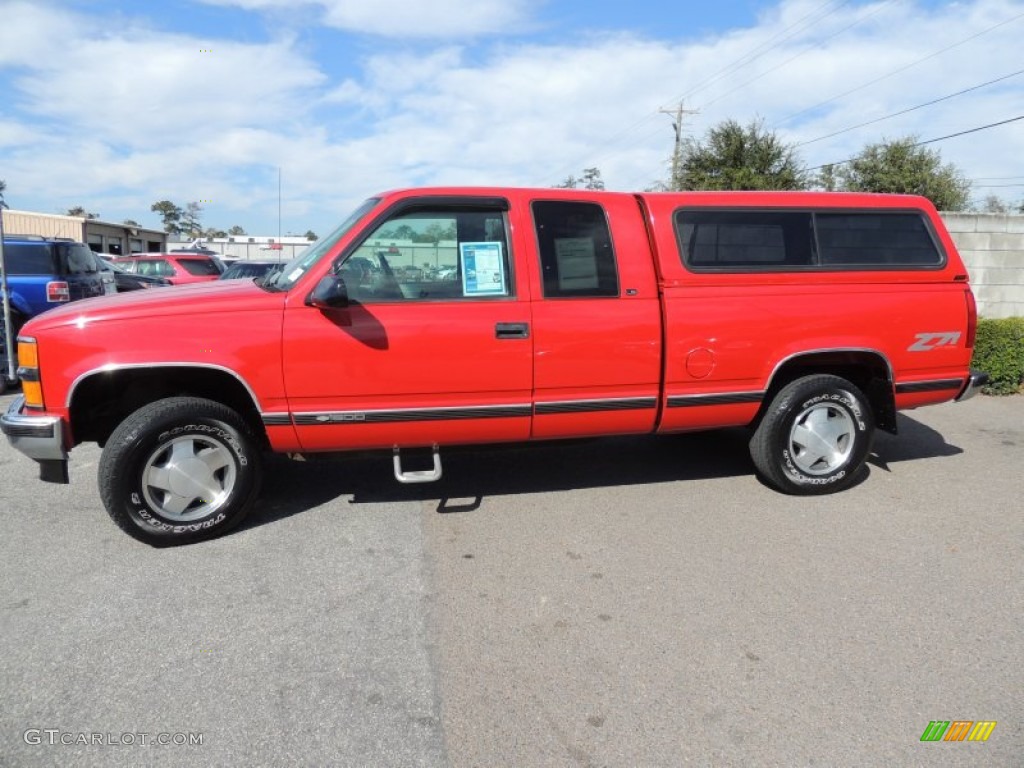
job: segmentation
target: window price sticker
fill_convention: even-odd
[[[502,242],[464,242],[459,244],[459,253],[461,262],[463,295],[468,296],[493,295],[507,295],[503,262]]]

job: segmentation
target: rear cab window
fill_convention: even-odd
[[[946,263],[945,254],[924,215],[919,211],[885,210],[844,211],[826,210],[805,211],[752,209],[734,210],[686,208],[675,211],[674,219],[675,232],[682,264],[692,272],[739,272],[916,269],[941,269]]]
[[[7,274],[13,276],[42,275],[55,275],[55,267],[52,246],[47,243],[18,243],[4,242],[5,263]]]
[[[541,264],[544,298],[619,297],[619,281],[612,239],[604,209],[596,203],[567,201],[534,201],[532,208]]]

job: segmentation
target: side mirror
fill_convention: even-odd
[[[316,287],[306,300],[306,304],[321,309],[342,309],[348,307],[350,303],[346,285],[343,278],[337,275],[328,275],[320,280]]]

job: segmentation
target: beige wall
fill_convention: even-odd
[[[8,234],[27,235],[70,239],[88,244],[96,250],[105,253],[117,252],[110,246],[120,242],[120,253],[125,255],[133,251],[132,240],[138,241],[135,250],[148,251],[166,250],[167,233],[121,224],[61,215],[12,210],[4,210],[3,215],[4,232]]]
[[[83,240],[83,226],[84,218],[64,216],[14,210],[3,210],[3,224],[5,234],[32,235],[67,238],[79,241]]]
[[[941,213],[942,217],[968,270],[980,315],[989,318],[1024,316],[1024,215],[959,213]]]

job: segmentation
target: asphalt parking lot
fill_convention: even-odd
[[[0,507],[5,525],[0,573],[0,765],[703,766],[1024,765],[1024,398],[978,398],[901,415],[901,438],[879,435],[865,480],[842,495],[797,499],[772,492],[753,477],[742,431],[464,451],[447,456],[441,484],[403,487],[392,480],[389,457],[358,457],[342,462],[270,462],[262,501],[244,528],[220,540],[171,550],[152,550],[117,531],[101,507],[95,485],[96,446],[75,449],[69,487],[38,483],[33,464],[0,442]],[[921,743],[921,735],[932,720],[997,721],[987,743]],[[161,733],[173,740],[201,737],[202,744],[151,744]]]

